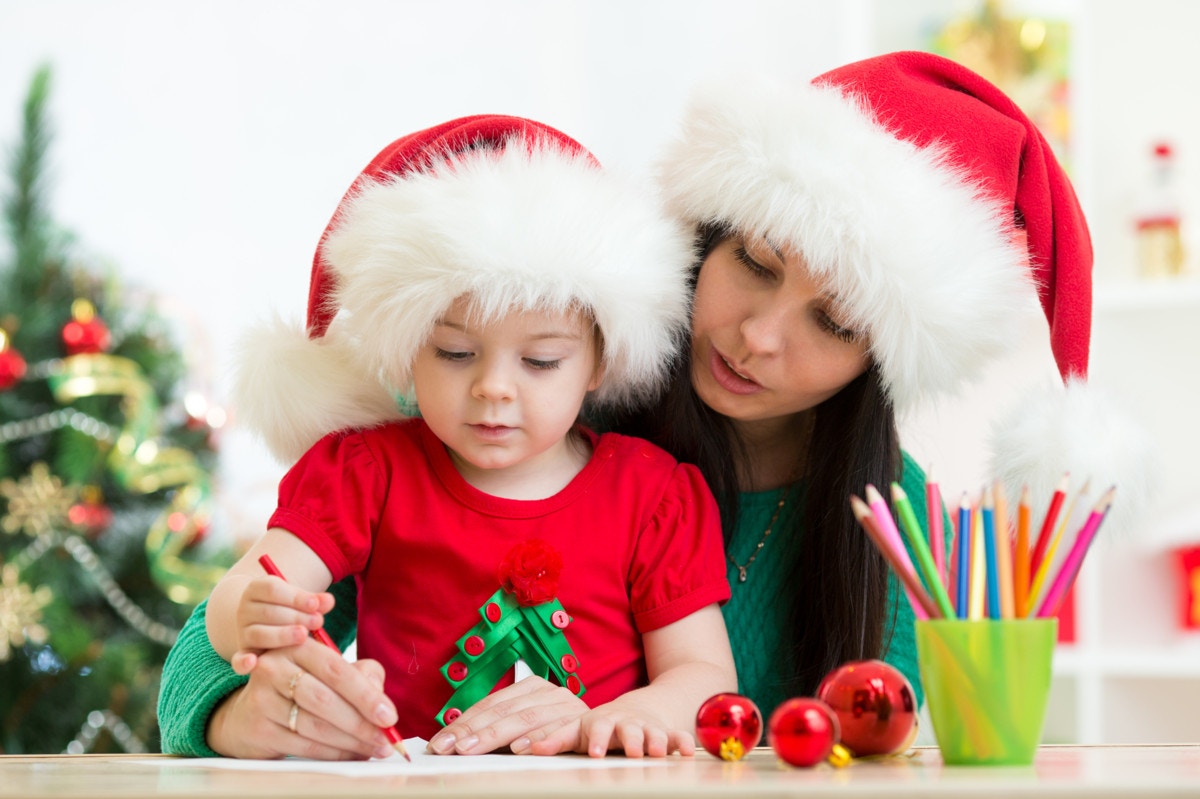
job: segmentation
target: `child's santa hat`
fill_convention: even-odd
[[[452,121],[396,140],[374,158],[346,194],[321,239],[312,268],[306,332],[277,322],[246,336],[235,392],[240,415],[280,459],[291,462],[322,436],[335,430],[371,426],[403,417],[395,398],[409,388],[411,363],[438,319],[458,296],[469,295],[483,319],[514,308],[558,311],[578,307],[592,314],[602,334],[605,378],[592,400],[604,404],[635,404],[654,396],[665,379],[666,367],[686,330],[689,299],[687,276],[694,259],[692,242],[683,227],[660,210],[653,196],[601,169],[589,152],[565,134],[534,121],[506,116],[475,116]]]
[[[851,325],[869,332],[872,352],[894,407],[901,412],[977,377],[991,359],[1015,348],[1036,296],[1049,324],[1050,345],[1064,385],[1051,388],[1056,396],[1030,398],[994,431],[992,470],[1014,490],[1024,483],[1047,500],[1065,471],[1080,481],[1089,476],[1095,495],[1114,482],[1120,485],[1113,510],[1137,508],[1145,491],[1148,447],[1142,433],[1107,410],[1086,382],[1090,339],[1092,250],[1085,219],[1068,179],[1043,136],[1021,110],[996,87],[963,66],[929,53],[903,52],[872,58],[835,69],[798,88],[752,81],[713,85],[697,93],[686,114],[682,134],[667,152],[660,175],[670,209],[689,224],[723,224],[802,252],[814,273],[831,284]]]

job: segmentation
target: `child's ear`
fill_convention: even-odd
[[[598,359],[594,368],[592,377],[587,388],[588,392],[593,392],[599,388],[602,384],[606,373],[606,364],[602,359]]]

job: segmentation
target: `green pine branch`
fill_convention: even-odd
[[[48,66],[43,66],[35,72],[23,105],[22,128],[18,147],[11,154],[9,167],[13,189],[4,204],[4,215],[14,249],[11,273],[8,277],[10,290],[4,294],[14,302],[34,295],[45,272],[45,266],[51,255],[50,249],[51,235],[45,195],[45,166],[51,135],[46,119],[46,110],[52,73]],[[0,308],[0,314],[17,312],[17,307]]]

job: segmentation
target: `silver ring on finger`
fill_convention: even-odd
[[[299,709],[298,705],[293,700],[289,713],[287,723],[288,729],[293,733],[297,733],[297,724]]]
[[[295,702],[295,693],[299,682],[305,672],[302,670],[298,670],[296,674],[291,678],[288,684],[288,689],[287,698],[291,701]]]

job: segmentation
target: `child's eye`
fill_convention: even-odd
[[[473,353],[466,351],[452,351],[439,348],[435,348],[435,355],[437,358],[453,362],[461,362],[470,358]]]
[[[751,257],[743,246],[739,245],[733,248],[733,254],[736,260],[755,276],[763,277],[767,277],[771,275],[771,271],[757,262]]]
[[[535,370],[545,370],[558,369],[562,363],[561,359],[546,360],[530,358],[524,358],[525,363]]]
[[[826,312],[819,312],[817,317],[820,327],[835,338],[848,343],[855,343],[860,340],[861,334],[859,331],[844,327],[836,322]]]

